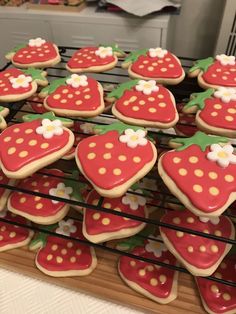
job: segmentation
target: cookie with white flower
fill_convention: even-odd
[[[116,215],[117,211],[124,214],[128,214],[143,218],[147,218],[148,214],[145,206],[146,200],[141,190],[135,190],[134,193],[128,191],[124,196],[116,198],[104,198],[102,202],[101,206],[107,209],[114,211],[114,215],[113,213],[102,212],[88,207],[84,208],[83,231],[84,236],[91,242],[98,243],[114,239],[119,239],[131,236],[141,231],[145,226],[144,222]],[[95,206],[99,203],[100,195],[93,189],[88,195],[86,199],[86,203]]]
[[[30,68],[26,70],[22,70],[14,68],[10,68],[0,72],[0,102],[10,102],[22,100],[27,98],[33,95],[37,91],[38,85],[45,86],[49,83],[48,82],[45,77],[47,73],[38,69]]]
[[[76,153],[75,157],[78,168],[88,181],[92,184],[94,188],[101,196],[114,198],[122,196],[133,184],[145,176],[151,170],[155,163],[157,158],[157,150],[151,141],[146,138],[147,131],[142,128],[128,125],[119,122],[108,125],[98,125],[94,128],[97,134],[86,138],[80,141],[76,149]]]
[[[26,218],[35,223],[49,225],[57,222],[64,218],[68,212],[69,208],[69,204],[62,201],[37,196],[30,194],[15,191],[10,194],[8,201],[8,209],[12,212]],[[65,177],[63,172],[61,170],[53,169],[44,169],[37,173],[33,174],[31,177],[21,180],[17,186],[20,189],[28,190],[65,199],[69,199],[73,192],[73,189],[69,186],[65,185],[64,181]]]
[[[160,262],[177,266],[178,264],[176,259],[167,249],[160,236],[154,235],[149,235],[149,238],[144,240],[142,244],[141,243],[132,249],[129,253],[134,255],[134,257],[124,256],[126,255],[121,256],[119,260],[118,267],[119,274],[124,281],[129,287],[150,299],[161,304],[166,304],[177,298],[178,271],[174,270],[155,264],[148,263],[148,262],[136,259],[135,256],[150,259],[156,262]]]
[[[214,58],[210,57],[205,59],[197,60],[194,65],[194,66],[190,68],[189,73],[188,73],[190,77],[197,77],[200,86],[205,89],[210,88],[227,87],[236,88],[236,61],[235,56],[229,56],[224,54],[220,54]]]
[[[83,276],[89,275],[97,266],[97,260],[95,250],[89,246],[89,243],[85,244],[78,241],[79,240],[85,240],[85,239],[82,233],[82,224],[77,220],[69,219],[58,222],[58,224],[41,228],[46,230],[55,231],[54,236],[43,232],[39,233],[36,237],[30,244],[30,250],[38,250],[35,259],[35,263],[38,269],[45,274],[54,277],[60,277]],[[63,238],[58,236],[59,234],[68,237],[68,238]],[[69,238],[69,237],[77,239],[77,241]]]
[[[171,92],[163,86],[157,84],[155,80],[150,80],[148,81],[135,79],[121,84],[115,89],[107,95],[106,99],[112,102],[115,102],[112,108],[112,113],[120,120],[126,123],[148,127],[169,128],[175,125],[178,120],[178,113],[176,109],[175,100]]]
[[[57,46],[53,43],[41,38],[37,38],[31,39],[27,43],[16,46],[15,48],[6,54],[6,58],[12,62],[16,66],[22,68],[34,67],[35,68],[42,68],[49,67],[55,65],[60,62],[61,58]]]
[[[98,115],[103,112],[104,108],[103,91],[102,85],[96,80],[85,75],[73,74],[67,77],[52,81],[49,86],[45,87],[40,93],[40,97],[46,97],[44,100],[44,106],[47,110],[52,111],[56,114],[60,116],[85,117],[94,117]]]
[[[156,80],[158,83],[174,85],[180,83],[184,79],[185,75],[184,71],[182,67],[179,59],[173,54],[165,49],[158,47],[156,48],[144,49],[131,52],[122,64],[122,68],[128,68],[128,72],[130,77],[134,78]]]
[[[207,89],[206,91],[199,93],[195,93],[191,95],[191,100],[184,106],[183,111],[186,113],[196,113],[196,123],[199,129],[207,133],[225,136],[232,138],[236,138],[236,126],[235,122],[236,116],[236,89],[227,87],[220,87],[216,89]]]
[[[66,65],[67,70],[74,73],[91,72],[103,72],[111,69],[115,67],[118,61],[118,57],[124,56],[126,54],[120,49],[119,49],[117,45],[111,45],[109,46],[89,47],[85,47],[78,50],[71,57]]]

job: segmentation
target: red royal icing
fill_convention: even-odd
[[[198,145],[194,144],[182,151],[170,151],[163,155],[162,162],[162,167],[167,174],[175,183],[182,193],[186,195],[190,201],[196,208],[204,213],[212,213],[222,207],[228,201],[230,194],[236,191],[236,165],[231,164],[227,167],[224,168],[220,166],[215,162],[208,160],[206,156],[209,151],[209,146],[203,153]],[[185,175],[181,175],[179,171],[183,173]]]
[[[188,136],[186,137],[190,137],[194,135],[197,131],[198,130],[195,124],[195,115],[191,114],[182,113],[182,110],[185,104],[183,103],[178,103],[180,104],[176,104],[177,109],[179,113],[179,120],[175,127],[176,130],[178,134]]]
[[[35,112],[39,114],[43,114],[44,113],[49,111],[45,109],[43,105],[43,98],[39,98],[37,93],[34,94],[34,95],[27,99],[27,102]]]
[[[182,76],[183,72],[182,68],[175,56],[169,52],[162,58],[158,58],[158,57],[153,58],[149,56],[149,52],[147,52],[147,54],[143,56],[142,54],[131,66],[131,71],[144,77],[155,78],[177,78]]]
[[[101,57],[95,55],[95,51],[99,48],[97,47],[86,47],[80,49],[74,53],[70,59],[67,64],[69,68],[73,69],[76,68],[85,68],[85,69],[90,67],[108,65],[106,64],[112,63],[116,60],[114,56],[109,56],[105,58],[101,58]]]
[[[183,233],[179,238],[178,231],[162,227],[160,227],[161,232],[165,235],[176,251],[185,261],[195,267],[202,269],[207,269],[215,265],[224,253],[226,247],[226,243],[198,236],[193,236],[187,233]],[[210,234],[221,234],[221,237],[230,238],[232,231],[232,225],[227,217],[223,216],[218,217],[220,220],[218,224],[214,224],[209,221],[207,223],[201,222],[197,216],[187,210],[181,211],[170,211],[161,218],[162,222],[202,232],[206,232]]]
[[[28,45],[25,47],[17,51],[13,57],[12,61],[16,63],[23,64],[29,64],[37,62],[44,62],[49,61],[56,58],[58,54],[52,42],[45,42],[44,44],[39,47],[31,47]]]
[[[138,145],[136,148],[129,148],[126,143],[120,143],[119,138],[120,134],[116,131],[110,131],[105,134],[92,136],[81,141],[78,146],[77,152],[77,156],[87,178],[100,188],[107,189],[111,189],[117,186],[122,185],[143,169],[144,166],[152,161],[154,157],[153,150],[150,142],[148,141],[147,145],[143,146]],[[91,153],[95,154],[95,158],[89,160]],[[103,174],[99,174],[100,168],[104,168]],[[140,159],[140,162],[133,162],[134,157],[136,161]],[[115,171],[118,174],[114,174]],[[90,145],[94,147],[89,147]]]
[[[202,77],[206,83],[207,82],[209,84],[222,86],[231,87],[236,87],[236,64],[234,65],[224,65],[226,66],[221,65],[220,61],[215,61],[213,64],[208,67],[207,71],[203,73]]]
[[[1,133],[0,138],[0,155],[1,161],[5,168],[10,171],[16,171],[20,169],[28,164],[47,156],[61,149],[68,144],[69,138],[69,132],[64,128],[63,134],[58,136],[56,135],[49,139],[45,139],[43,136],[36,133],[36,128],[41,126],[41,120],[34,120],[34,121],[17,124],[11,126],[6,129]],[[49,145],[47,148],[47,143]]]
[[[9,184],[10,180],[9,178],[5,176],[5,175],[2,171],[1,169],[0,171],[0,183],[3,184]],[[5,188],[1,187],[0,188],[0,199],[7,190]]]

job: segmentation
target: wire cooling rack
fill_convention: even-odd
[[[161,222],[157,219],[141,217],[116,211],[103,207],[104,198],[101,196],[97,205],[90,204],[80,201],[66,199],[5,184],[0,184],[0,187],[41,197],[64,202],[70,204],[128,218],[146,223],[147,225],[151,225],[157,227],[161,226],[203,237],[213,239],[219,241],[236,245],[236,240],[233,240],[211,234],[203,233],[195,230]],[[96,244],[85,240],[63,235],[57,234],[40,225],[27,225],[0,218],[0,221],[11,224],[30,229],[36,232],[40,232],[55,236],[72,240],[120,255],[125,255],[129,257],[182,272],[189,273],[186,269],[182,267],[135,255],[109,246],[105,243]],[[181,206],[181,204],[167,189],[158,174],[157,170],[154,169],[145,177],[156,181],[158,191],[155,195],[155,200],[148,196],[149,200],[146,205],[154,207],[158,210],[163,210],[168,211],[173,209],[171,205]],[[87,74],[98,80],[103,86],[105,94],[114,88],[118,84],[128,80],[127,72],[121,68],[121,59],[114,69],[108,72]],[[176,86],[168,86],[168,89],[174,94],[177,104],[184,102],[192,93],[202,91],[195,79],[191,79],[187,77],[182,82]],[[49,81],[67,76],[68,72],[64,66],[77,48],[75,47],[59,47],[60,53],[62,59],[59,65],[45,69],[48,73],[47,77]],[[3,104],[11,110],[6,119],[8,124],[20,123],[19,115],[27,114],[32,112],[26,104],[27,100],[16,102]],[[72,171],[76,166],[74,161],[61,160],[55,164],[57,166],[51,165],[47,168],[55,168],[62,169],[65,175],[69,175],[67,179],[80,183],[85,181],[80,175],[77,179],[71,177]],[[150,129],[148,134],[154,135],[157,140],[157,146],[159,150],[169,150],[168,139],[181,136],[161,132],[154,129]],[[71,118],[73,121],[86,122],[97,124],[109,124],[117,120],[110,112],[101,114],[99,117],[87,120],[82,118]],[[213,276],[205,277],[205,278],[213,281],[231,286],[236,287],[236,282],[224,280]],[[179,57],[183,67],[187,71],[192,65],[194,59],[183,57]],[[195,125],[183,120],[177,124],[186,127],[195,127]],[[154,241],[162,242],[162,240],[155,239],[138,233],[136,236],[145,239],[150,239]],[[229,208],[223,215],[236,219],[236,217],[231,213]],[[82,221],[83,217],[71,217],[69,213],[66,218]],[[11,63],[7,63],[1,70],[1,71],[11,67]],[[128,193],[139,195],[144,195],[130,190]],[[152,190],[142,187],[142,190],[150,193]],[[47,176],[60,177],[47,172]],[[44,174],[43,169],[36,173]],[[85,134],[82,132],[73,132],[76,134]],[[40,102],[31,100],[31,102],[39,103]]]

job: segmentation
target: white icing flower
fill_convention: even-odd
[[[165,49],[163,49],[159,47],[155,48],[150,48],[149,51],[149,56],[153,58],[156,57],[160,58],[164,58],[164,56],[169,52]]]
[[[230,56],[223,54],[219,55],[217,55],[216,58],[216,60],[220,61],[220,62],[223,66],[228,65],[235,65],[235,56]]]
[[[152,191],[156,191],[158,190],[157,187],[157,183],[155,179],[143,178],[139,185],[141,188],[148,189]]]
[[[0,212],[0,218],[5,218],[7,214],[7,209],[6,208],[1,211]]]
[[[71,233],[75,233],[77,229],[78,228],[74,225],[74,221],[75,220],[71,219],[66,220],[68,221],[62,220],[58,223],[58,228],[56,229],[56,233],[61,234],[66,236],[70,236]]]
[[[161,236],[157,236],[157,237],[152,236],[153,239],[155,239],[155,240],[149,240],[151,239],[146,240],[149,242],[145,245],[145,249],[147,252],[151,252],[158,258],[162,256],[162,252],[166,252],[168,250],[163,242],[155,241],[156,240],[161,240],[162,240]]]
[[[86,134],[93,134],[94,132],[94,124],[92,123],[84,123],[80,125],[80,129]]]
[[[95,52],[95,55],[101,57],[99,58],[104,58],[108,57],[113,56],[113,52],[112,47],[104,47],[100,46]]]
[[[146,199],[143,197],[142,196],[128,193],[126,193],[125,196],[122,197],[122,203],[129,206],[132,210],[137,210],[139,206],[144,206],[146,203]],[[135,190],[135,192],[140,193],[142,193],[142,191],[138,189],[139,190]]]
[[[223,102],[228,103],[231,101],[236,101],[236,89],[232,88],[219,87],[214,93],[214,96],[221,99]]]
[[[51,188],[49,191],[49,195],[53,196],[62,197],[60,198],[70,199],[70,196],[69,196],[73,191],[74,190],[70,187],[66,187],[64,183],[58,183],[58,184],[56,188]],[[56,204],[60,202],[56,200],[52,200],[52,203]]]
[[[79,88],[77,87],[83,86],[83,87],[88,85],[87,78],[87,76],[83,75],[72,74],[66,81],[66,84],[70,85],[74,88]]]
[[[233,146],[228,144],[228,145],[223,146],[223,147],[218,144],[212,144],[210,147],[211,150],[212,151],[207,154],[207,158],[212,161],[216,161],[221,167],[226,167],[230,164],[236,164],[236,155],[233,154],[234,150]]]
[[[52,121],[48,119],[43,119],[42,122],[42,126],[38,127],[37,126],[36,133],[41,135],[42,134],[45,139],[49,139],[53,137],[55,135],[62,135],[63,133],[63,128],[62,123],[61,121],[56,119],[57,120]]]
[[[220,220],[220,218],[218,217],[214,217],[210,218],[206,217],[199,217],[199,219],[201,222],[206,223],[210,221],[211,223],[215,225],[219,224]]]
[[[30,76],[25,76],[24,74],[20,74],[17,78],[13,77],[9,78],[10,82],[11,83],[13,88],[16,89],[21,87],[25,88],[29,87],[29,83],[32,82],[32,77]]]
[[[146,138],[145,137],[146,133],[145,131],[140,129],[140,130],[135,131],[131,129],[126,129],[124,133],[126,134],[119,137],[120,142],[125,143],[127,143],[127,146],[131,148],[135,148],[139,145],[141,146],[145,146],[147,143],[148,142]]]
[[[156,92],[160,89],[158,88],[160,87],[156,86],[156,81],[154,80],[144,81],[146,80],[140,80],[136,86],[135,87],[136,90],[142,92],[144,93],[142,94],[149,95],[153,92]]]
[[[28,45],[31,47],[39,47],[43,45],[46,41],[44,39],[40,38],[35,38],[37,39],[30,39]]]

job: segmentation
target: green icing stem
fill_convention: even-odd
[[[148,50],[149,49],[140,49],[142,50],[137,50],[130,53],[128,57],[124,60],[124,63],[130,63],[130,62],[132,63],[136,61],[139,57],[143,55],[144,57],[147,54]]]
[[[23,116],[23,120],[28,122],[33,121],[39,119],[48,119],[52,121],[56,120],[60,120],[60,121],[69,123],[74,122],[70,119],[62,117],[58,117],[52,112],[47,112],[43,114],[28,114]]]
[[[99,132],[99,134],[104,134],[110,131],[118,131],[119,134],[121,134],[127,129],[133,129],[134,131],[142,129],[143,131],[144,129],[144,128],[131,125],[125,124],[121,122],[117,122],[109,125],[98,125],[94,127],[94,130]]]
[[[6,107],[0,106],[0,112],[6,109]]]
[[[20,44],[16,46],[12,49],[12,50],[7,53],[8,54],[15,53],[21,49],[24,48],[28,47],[27,46],[26,44]]]
[[[67,77],[59,79],[58,79],[51,82],[50,81],[50,85],[42,89],[41,92],[43,94],[50,94],[52,93],[59,87],[66,84],[66,80],[69,78]]]
[[[138,84],[139,80],[137,78],[136,80],[132,80],[118,85],[117,88],[116,88],[107,95],[108,98],[114,98],[118,99],[123,96],[124,92],[127,90],[131,90],[132,88],[133,87]]]
[[[211,57],[207,57],[209,58],[198,60],[196,61],[193,67],[191,67],[189,71],[190,73],[196,70],[202,70],[203,72],[207,71],[208,67],[212,64],[214,63],[214,59]]]
[[[214,92],[214,89],[207,89],[206,91],[198,93],[195,93],[191,94],[190,98],[193,97],[184,107],[184,109],[187,109],[196,106],[201,110],[204,109],[205,105],[205,100],[211,97]]]
[[[22,70],[22,72],[24,72],[26,74],[31,76],[33,80],[41,80],[46,81],[46,78],[42,75],[43,71],[39,69],[31,68],[26,69],[28,70]]]
[[[115,52],[122,54],[122,55],[126,53],[121,49],[119,48],[117,44],[109,44],[111,45],[107,44],[102,45],[104,44],[100,44],[99,47],[112,47],[112,50]]]
[[[84,200],[81,194],[81,191],[85,190],[87,186],[86,183],[78,182],[79,181],[69,180],[72,179],[77,179],[79,174],[79,172],[75,170],[76,171],[73,171],[71,176],[67,179],[64,179],[64,182],[67,187],[71,187],[73,190],[71,197],[74,198],[79,201],[83,202]]]
[[[45,246],[47,241],[47,237],[51,235],[50,234],[43,232],[39,232],[36,236],[30,243],[30,247],[38,246],[43,247]],[[51,231],[55,230],[58,226],[58,224],[52,224],[54,225],[43,226],[43,228],[41,228],[45,230],[46,231]]]

